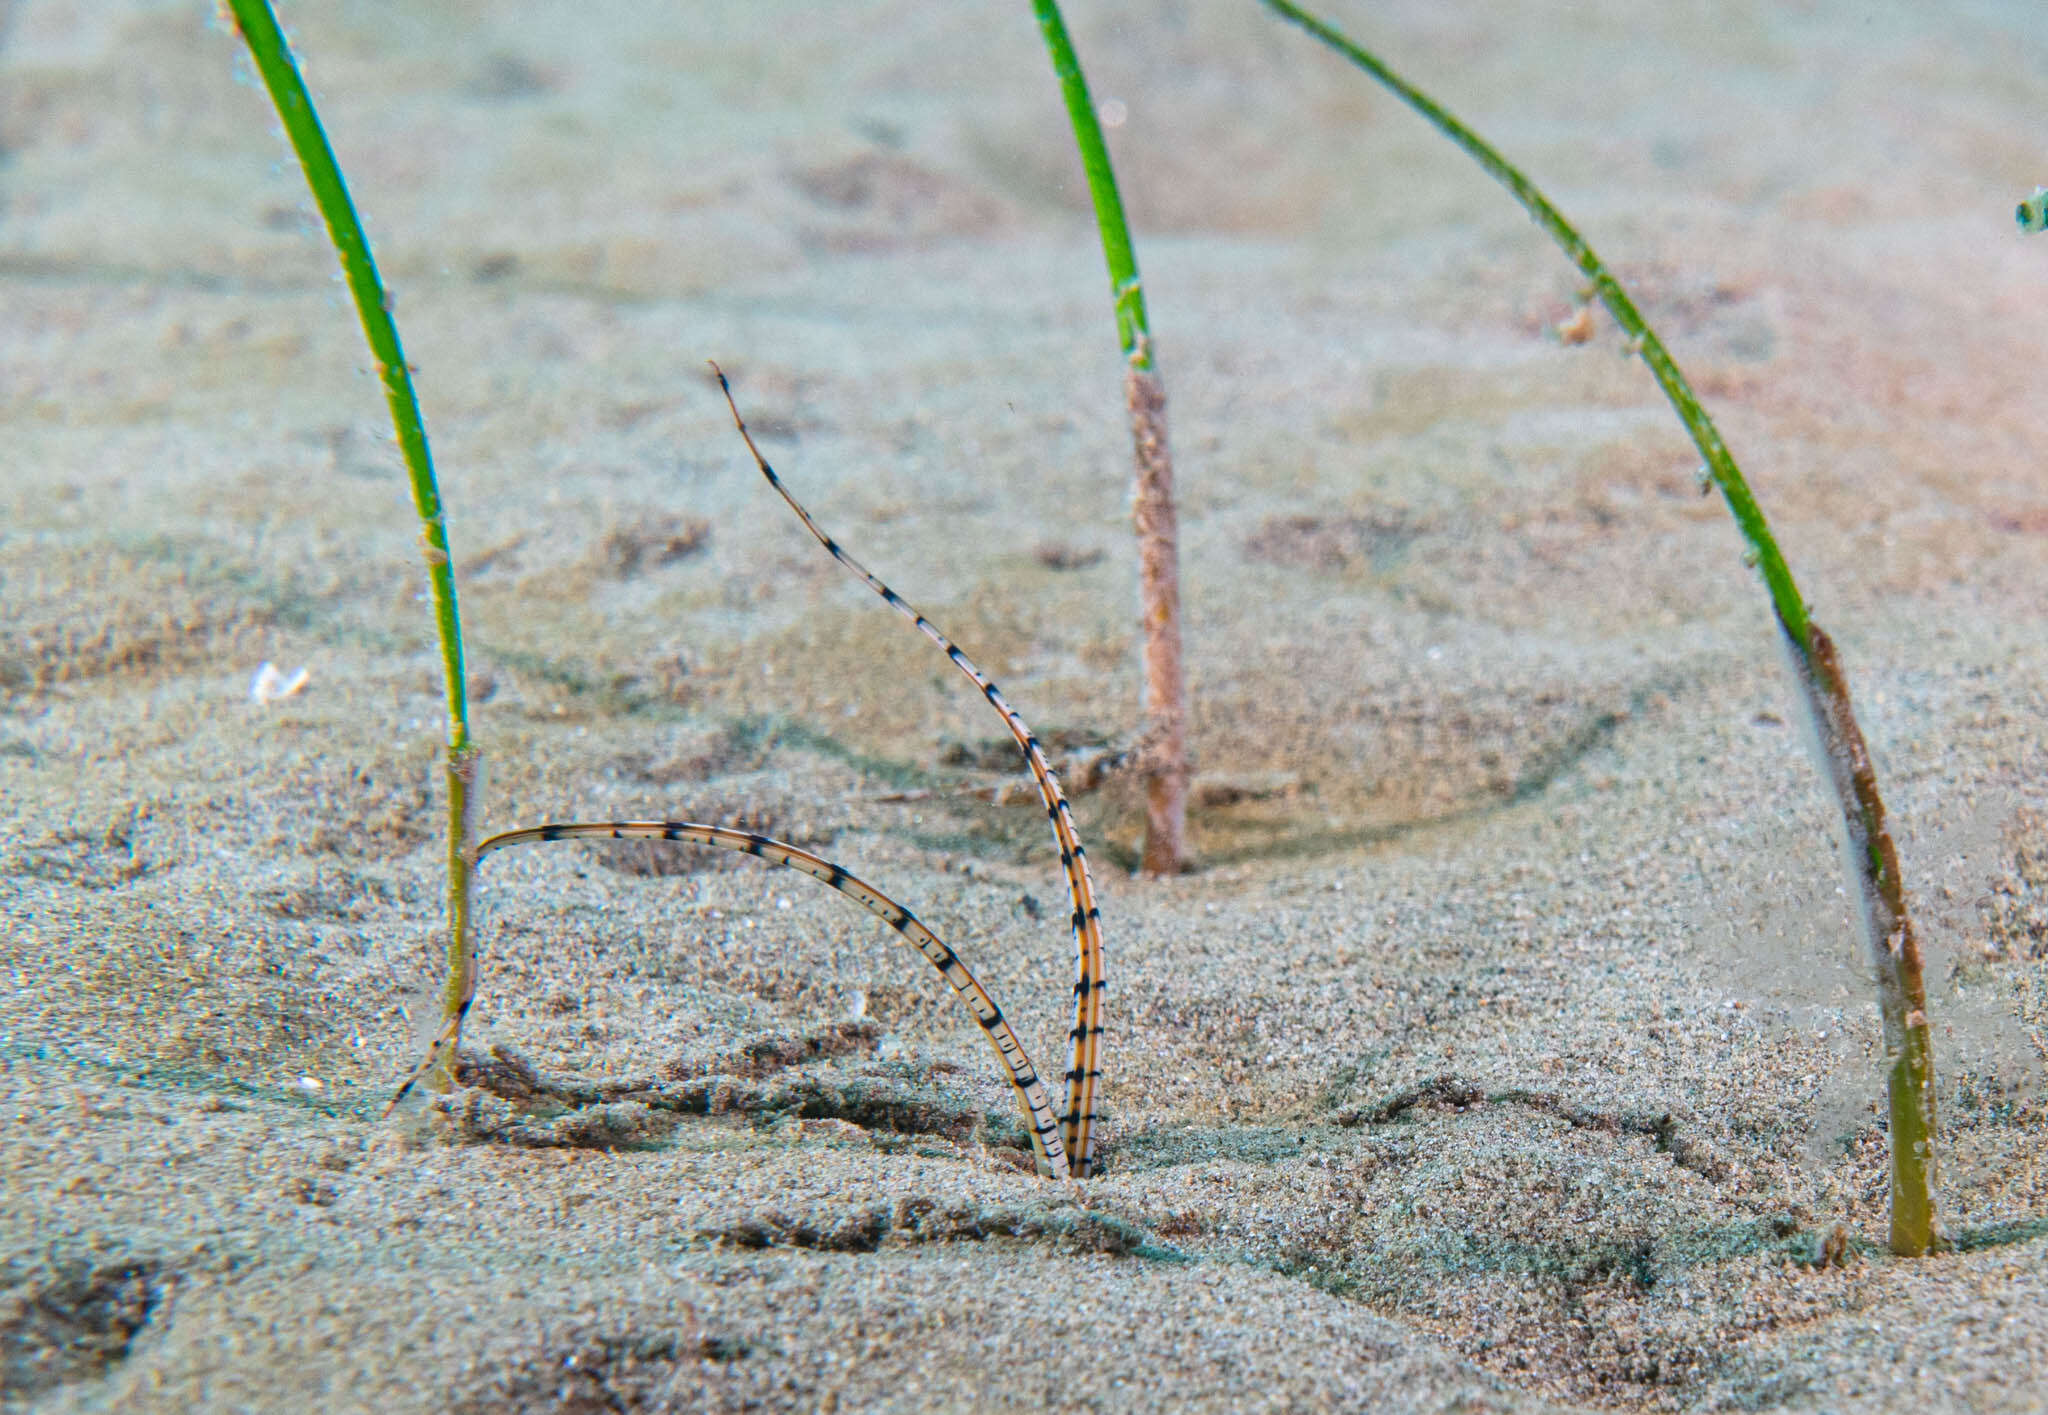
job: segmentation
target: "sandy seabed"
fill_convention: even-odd
[[[1522,161],[1608,256],[1703,391],[1849,667],[1927,937],[1943,1104],[1942,1257],[1888,1257],[1875,1017],[1763,596],[1669,409],[1604,317],[1568,347],[1576,276],[1509,201],[1416,118],[1250,3],[1073,4],[1069,17],[1114,131],[1172,406],[1198,759],[1192,874],[1134,881],[1140,800],[1126,772],[1076,796],[1109,934],[1102,1175],[1061,1185],[1031,1175],[1015,1105],[970,1017],[900,939],[805,878],[685,847],[562,844],[494,857],[483,876],[483,982],[459,1092],[378,1116],[416,1054],[440,940],[440,686],[410,505],[361,339],[261,91],[204,4],[0,3],[0,1396],[21,1409],[64,1410],[2038,1410],[2048,1406],[2048,1115],[2040,1092],[2048,1002],[2048,397],[2039,350],[2048,244],[2014,232],[2011,209],[2048,171],[2048,14],[2037,3],[1347,4],[1339,16]],[[1055,1075],[1073,986],[1057,861],[991,714],[942,659],[812,544],[751,469],[702,362],[725,364],[772,459],[827,526],[984,662],[1077,782],[1131,746],[1138,716],[1127,440],[1103,273],[1057,94],[1024,4],[368,5],[286,10],[397,298],[449,501],[492,827],[617,815],[739,822],[824,852],[909,903],[969,960]],[[262,663],[308,675],[292,697],[250,701]]]

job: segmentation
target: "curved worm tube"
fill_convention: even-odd
[[[1075,1023],[1070,1033],[1072,1061],[1067,1077],[1067,1110],[1062,1120],[1063,1146],[1074,1176],[1086,1178],[1092,1170],[1097,1087],[1100,1075],[1101,1010],[1104,985],[1100,922],[1085,852],[1079,840],[1069,806],[1034,735],[988,677],[953,641],[836,543],[791,494],[754,443],[739,412],[727,378],[714,361],[713,368],[739,431],[762,474],[828,552],[936,644],[1002,717],[1021,750],[1043,800],[1070,889],[1077,954]]]
[[[517,845],[575,839],[665,839],[737,851],[807,874],[847,897],[894,929],[936,966],[973,1015],[995,1051],[1023,1109],[1040,1175],[1064,1180],[1071,1172],[1064,1149],[1052,1141],[1060,1126],[1037,1072],[1006,1017],[955,951],[910,912],[877,889],[833,863],[800,848],[755,833],[692,822],[647,821],[552,824],[500,833],[479,844],[478,863],[493,852]],[[444,1026],[429,1051],[385,1108],[388,1115],[453,1044],[474,995],[474,975],[459,1011]]]

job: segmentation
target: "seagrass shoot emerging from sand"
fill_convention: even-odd
[[[1146,825],[1139,870],[1149,876],[1176,874],[1188,866],[1185,838],[1186,806],[1190,776],[1187,694],[1182,646],[1177,517],[1163,382],[1159,373],[1135,251],[1106,144],[1086,80],[1055,0],[1033,0],[1036,16],[1063,95],[1089,188],[1111,283],[1115,321],[1125,367],[1124,391],[1134,448],[1133,525],[1138,539],[1144,694],[1143,724],[1137,758],[1146,793]]]
[[[1810,748],[1836,803],[1850,894],[1876,979],[1885,1050],[1891,1156],[1891,1249],[1901,1255],[1922,1255],[1942,1246],[1935,1220],[1937,1122],[1934,1076],[1921,956],[1878,786],[1834,643],[1815,621],[1737,464],[1675,361],[1614,276],[1577,230],[1526,176],[1462,121],[1335,27],[1286,0],[1259,0],[1267,9],[1310,34],[1375,79],[1464,151],[1511,193],[1587,279],[1581,302],[1598,297],[1658,383],[1703,458],[1702,491],[1719,489],[1747,544],[1744,561],[1762,574],[1799,691]],[[2027,228],[2032,214],[2022,202],[2018,220]]]
[[[230,0],[231,10],[304,171],[338,256],[383,384],[420,518],[449,706],[448,942],[439,1027],[424,1056],[395,1092],[386,1113],[421,1083],[443,1091],[455,1085],[463,1024],[477,996],[478,966],[472,938],[473,882],[482,859],[511,846],[574,839],[658,839],[736,851],[809,875],[883,920],[935,966],[967,1007],[991,1045],[1019,1103],[1039,1173],[1051,1178],[1085,1177],[1093,1166],[1103,987],[1100,921],[1084,851],[1067,803],[1034,735],[993,684],[961,649],[844,551],[794,499],[752,442],[722,371],[717,374],[735,423],[762,474],[824,547],[937,644],[1004,720],[1038,785],[1069,887],[1078,960],[1065,1112],[1056,1115],[1034,1066],[1004,1014],[957,953],[905,907],[843,867],[794,845],[748,831],[690,821],[564,822],[503,832],[479,842],[480,754],[470,737],[452,556],[422,417],[386,293],[343,176],[268,0]]]
[[[390,304],[344,178],[269,0],[228,0],[233,22],[255,63],[310,188],[335,250],[383,387],[421,526],[421,538],[442,662],[448,724],[445,776],[447,788],[447,947],[441,1006],[444,1022],[459,1029],[463,1000],[474,988],[474,962],[470,946],[472,881],[476,858],[476,820],[482,792],[482,752],[471,739],[461,630],[453,562],[444,512],[423,418]],[[453,1081],[435,1052],[431,1083],[446,1090]]]

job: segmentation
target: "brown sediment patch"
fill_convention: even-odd
[[[1098,547],[1084,549],[1064,542],[1043,541],[1033,547],[1032,557],[1038,564],[1055,571],[1072,571],[1091,567],[1104,560],[1105,552]]]
[[[2048,819],[2037,809],[2021,805],[2003,830],[2010,847],[2010,864],[1992,880],[1985,903],[1989,918],[1986,945],[2011,960],[2038,959],[2048,955]]]
[[[1515,362],[1485,369],[1454,367],[1417,367],[1381,372],[1374,377],[1373,397],[1366,406],[1334,415],[1324,423],[1330,433],[1349,441],[1368,442],[1440,434],[1447,423],[1494,428],[1531,409],[1578,407],[1618,409],[1652,405],[1656,389],[1624,360],[1601,357],[1591,351],[1565,358]]]
[[[1250,559],[1263,563],[1335,573],[1351,572],[1365,566],[1377,570],[1401,554],[1425,528],[1397,508],[1366,515],[1299,514],[1266,517],[1242,543],[1242,552]]]
[[[24,843],[13,857],[0,856],[0,873],[54,881],[94,890],[119,888],[161,868],[161,861],[142,849],[137,837],[150,812],[145,805],[131,804],[100,829],[70,827],[52,832],[41,839]]]
[[[159,1263],[142,1259],[98,1263],[75,1260],[41,1264],[26,1272],[7,1272],[0,1296],[0,1397],[11,1401],[37,1397],[66,1384],[96,1378],[127,1357],[136,1338],[159,1315],[176,1275]]]
[[[873,150],[792,172],[786,180],[813,205],[805,238],[827,250],[873,252],[941,237],[983,233],[1002,225],[1008,215],[1007,205],[984,188],[900,154]]]
[[[1442,1077],[1394,1096],[1360,1116],[1392,1122],[1427,1111],[1416,1134],[1380,1133],[1351,1159],[1330,1162],[1333,1205],[1308,1209],[1271,1259],[1281,1270],[1437,1334],[1483,1366],[1581,1400],[1652,1409],[1681,1408],[1695,1392],[1728,1375],[1732,1353],[1747,1339],[1866,1309],[1880,1298],[1887,1280],[1840,1225],[1792,1203],[1772,1206],[1737,1180],[1737,1168],[1659,1117],[1604,1113],[1544,1093],[1492,1094]]]
[[[721,1383],[716,1367],[752,1355],[756,1339],[726,1330],[707,1330],[693,1319],[672,1330],[641,1331],[618,1324],[579,1324],[543,1335],[490,1373],[474,1372],[461,1383],[467,1389],[447,1407],[453,1415],[598,1415],[602,1412],[702,1409]]]
[[[396,890],[384,879],[345,868],[316,869],[311,878],[300,882],[265,885],[254,896],[268,912],[285,919],[327,919],[358,923],[399,902]]]
[[[1197,817],[1196,854],[1210,864],[1271,854],[1313,854],[1349,841],[1376,839],[1428,822],[1468,817],[1537,797],[1561,780],[1574,777],[1633,723],[1660,715],[1683,680],[1679,673],[1568,686],[1542,670],[1459,684],[1389,681],[1372,697],[1350,696],[1310,675],[1276,695],[1268,685],[1285,672],[1299,673],[1299,642],[1289,638],[1234,666],[1227,680],[1210,683],[1194,704],[1203,770],[1220,779],[1269,783],[1273,789],[1243,793]]]
[[[1129,764],[1130,752],[1118,749],[1110,739],[1099,733],[1083,729],[1054,727],[1036,735],[1050,766],[1069,797],[1094,791]],[[936,765],[1029,778],[1025,762],[1013,738],[981,738],[971,742],[953,740],[942,742],[936,756]],[[1003,793],[995,798],[998,804],[1041,804],[1034,789],[1021,796],[998,787]]]
[[[313,980],[330,961],[305,948],[306,926],[289,920],[242,913],[218,897],[179,898],[183,871],[165,871],[116,889],[82,889],[38,880],[16,895],[25,904],[0,934],[0,960],[23,976],[42,980],[22,1013],[21,1037],[68,1047],[110,1032],[133,1038],[121,1052],[124,1065],[189,1064],[237,1069],[287,1067],[309,1041],[328,1033]]]
[[[143,677],[186,670],[246,666],[252,670],[267,631],[306,612],[305,592],[207,543],[157,538],[127,549],[90,545],[56,546],[23,535],[0,541],[0,578],[8,608],[0,628],[0,691],[33,692],[103,677]]]
[[[1114,1213],[1072,1202],[1017,1205],[975,1205],[917,1196],[845,1212],[814,1212],[797,1218],[777,1209],[761,1209],[700,1227],[696,1236],[743,1249],[782,1247],[833,1252],[874,1252],[887,1244],[900,1247],[953,1242],[984,1242],[1004,1239],[1048,1242],[1057,1252],[1130,1256],[1151,1244],[1144,1227]]]
[[[709,544],[712,532],[711,523],[700,517],[686,517],[644,508],[616,520],[605,533],[592,553],[592,561],[614,579],[630,579],[649,569],[659,569],[702,552]]]
[[[1022,1146],[1026,1137],[1011,1116],[989,1117],[962,1093],[933,1081],[935,1073],[952,1068],[888,1061],[834,1064],[841,1058],[873,1049],[874,1025],[859,1022],[761,1039],[743,1048],[728,1071],[711,1062],[664,1066],[659,1076],[597,1081],[542,1073],[509,1048],[494,1047],[487,1058],[466,1050],[457,1061],[456,1080],[470,1089],[432,1104],[436,1120],[457,1140],[532,1148],[635,1148],[659,1143],[682,1115],[739,1117],[766,1123],[784,1119],[837,1121],[877,1135],[932,1136],[960,1144],[985,1131],[1007,1147]]]
[[[1652,1139],[1658,1151],[1715,1183],[1729,1178],[1731,1166],[1702,1141],[1685,1134],[1680,1121],[1669,1111],[1617,1111],[1592,1109],[1553,1092],[1510,1088],[1492,1092],[1447,1074],[1409,1088],[1370,1107],[1342,1110],[1332,1117],[1338,1125],[1387,1124],[1416,1108],[1445,1108],[1458,1111],[1477,1105],[1521,1105],[1558,1116],[1576,1128],[1642,1135]]]
[[[521,1148],[630,1149],[656,1144],[674,1128],[675,1118],[636,1101],[607,1102],[581,1106],[565,1114],[541,1118],[520,1115],[510,1103],[490,1093],[473,1089],[431,1103],[438,1129],[449,1138],[466,1143],[499,1143]]]
[[[843,827],[821,823],[815,810],[787,797],[778,802],[760,797],[735,804],[729,798],[680,802],[680,812],[693,822],[748,831],[801,847],[828,846]],[[606,870],[630,876],[662,878],[758,867],[745,856],[684,841],[648,839],[586,840],[586,853]],[[620,819],[658,819],[662,812],[640,813],[628,806]]]

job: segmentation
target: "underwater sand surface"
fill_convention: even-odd
[[[1064,1185],[1033,1178],[1015,1105],[969,1015],[900,939],[805,878],[680,846],[555,844],[489,861],[466,1089],[378,1118],[416,1054],[440,941],[440,681],[409,499],[361,338],[264,96],[202,4],[13,2],[0,25],[0,1399],[33,1410],[2038,1410],[2048,1406],[2048,637],[2048,394],[2038,353],[2048,254],[2010,215],[2048,170],[2048,19],[2037,4],[1347,5],[1336,15],[1527,166],[1609,259],[1706,397],[1847,665],[1926,929],[1943,1112],[1942,1257],[1889,1258],[1875,1019],[1763,595],[1662,398],[1606,320],[1566,347],[1576,277],[1504,196],[1407,111],[1250,4],[1071,5],[1068,17],[1113,131],[1171,401],[1198,760],[1194,874],[1137,882],[1138,787],[1116,774],[1075,801],[1103,899],[1109,974],[1101,1177]],[[722,362],[770,458],[826,526],[984,663],[1072,776],[1131,745],[1138,715],[1127,440],[1099,248],[1029,8],[882,4],[291,6],[285,12],[392,286],[449,502],[491,828],[612,815],[741,822],[824,853],[903,899],[970,961],[1049,1075],[1061,1072],[1073,967],[1056,858],[987,706],[914,633],[821,553],[753,471],[705,370]],[[263,663],[308,676],[291,697],[250,701]]]

